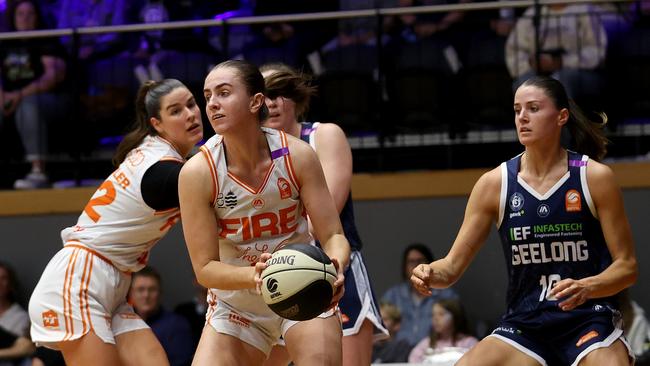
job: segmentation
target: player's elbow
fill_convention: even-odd
[[[638,263],[635,257],[631,257],[627,262],[628,273],[627,280],[628,287],[634,285],[637,281],[639,272],[638,269]]]
[[[206,288],[213,288],[212,284],[210,280],[211,276],[209,274],[209,270],[205,267],[208,265],[194,265],[194,270],[197,282],[202,286]]]

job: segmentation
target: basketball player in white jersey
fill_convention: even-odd
[[[77,224],[62,231],[64,246],[50,261],[32,295],[29,306],[32,341],[62,351],[66,362],[69,366],[104,365],[169,365],[165,353],[151,330],[126,302],[132,272],[138,271],[146,265],[150,250],[168,231],[180,217],[177,188],[178,175],[185,158],[202,138],[203,132],[200,111],[191,92],[178,80],[169,79],[159,82],[148,82],[140,88],[136,102],[137,118],[134,128],[119,145],[114,160],[117,169],[101,184],[79,217]]]
[[[344,277],[342,273],[348,262],[350,250],[339,220],[337,211],[328,190],[318,158],[309,145],[282,132],[260,127],[268,112],[265,104],[264,79],[256,66],[245,61],[232,60],[218,64],[205,79],[204,94],[207,103],[206,113],[216,133],[183,168],[179,180],[179,191],[184,233],[196,277],[203,286],[210,289],[207,319],[194,359],[193,365],[262,365],[274,344],[283,336],[292,359],[299,365],[341,365],[341,327],[339,317],[331,310],[311,320],[300,322],[290,321],[279,317],[266,306],[259,291],[260,275],[270,254],[287,244],[311,242],[306,216],[307,212],[324,250],[333,261],[338,271],[332,308],[342,296]]]
[[[350,265],[344,274],[346,291],[338,305],[342,315],[343,337],[343,364],[347,366],[369,366],[371,362],[373,340],[388,337],[388,332],[381,319],[381,315],[365,265],[361,251],[362,243],[355,225],[351,192],[352,170],[352,153],[343,130],[335,123],[297,122],[306,114],[311,97],[316,91],[314,86],[310,85],[308,75],[298,72],[285,64],[266,64],[260,68],[265,79],[266,89],[266,103],[269,110],[269,118],[264,122],[264,126],[278,129],[308,142],[315,151],[322,165],[328,188],[334,199],[345,234],[351,246]],[[285,347],[277,346],[273,351],[266,365],[287,365],[289,362]]]

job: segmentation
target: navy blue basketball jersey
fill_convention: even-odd
[[[612,262],[586,181],[586,171],[589,160],[588,156],[568,151],[568,172],[547,192],[541,195],[519,177],[521,155],[501,164],[502,181],[498,227],[509,272],[509,282],[507,294],[507,312],[503,319],[523,319],[545,311],[559,311],[558,300],[549,296],[550,289],[559,281],[566,278],[580,279],[598,274],[608,267]],[[615,306],[612,298],[591,299],[578,308],[596,308],[600,305]]]
[[[362,250],[362,243],[356,228],[354,217],[353,204],[350,192],[340,215],[340,220],[346,237],[352,250]],[[301,125],[301,134],[300,136],[302,140],[308,143],[315,149],[314,134],[320,123],[303,122]]]

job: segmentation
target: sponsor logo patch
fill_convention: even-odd
[[[58,329],[59,328],[59,324],[58,315],[55,311],[51,310],[46,311],[42,313],[43,326],[47,328],[54,328]]]
[[[576,190],[574,189],[570,189],[572,190],[567,191],[565,195],[565,208],[567,212],[576,212],[581,211],[581,197],[580,193]]]
[[[258,197],[258,198],[253,199],[252,204],[253,207],[258,210],[263,208],[265,204],[264,200],[263,199]]]
[[[539,217],[543,218],[548,216],[550,213],[550,209],[548,205],[546,204],[540,204],[537,209],[537,213]]]
[[[524,199],[523,195],[518,192],[516,192],[511,195],[509,202],[509,205],[512,211],[518,211],[523,208],[524,203]]]
[[[250,326],[251,321],[248,319],[236,313],[232,312],[231,312],[228,317],[228,321],[234,324],[242,327],[249,328]]]
[[[286,199],[291,197],[292,193],[292,191],[288,181],[287,180],[283,178],[279,178],[277,181],[277,186],[280,193],[280,194],[281,199]]]
[[[593,330],[591,330],[591,331],[587,333],[580,338],[576,344],[576,347],[579,347],[588,341],[598,336],[599,334],[597,331]]]

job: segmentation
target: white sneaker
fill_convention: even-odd
[[[14,188],[19,190],[24,189],[32,189],[45,188],[49,186],[48,177],[44,173],[40,172],[32,172],[28,174],[28,175],[21,179],[16,180],[14,183]]]

